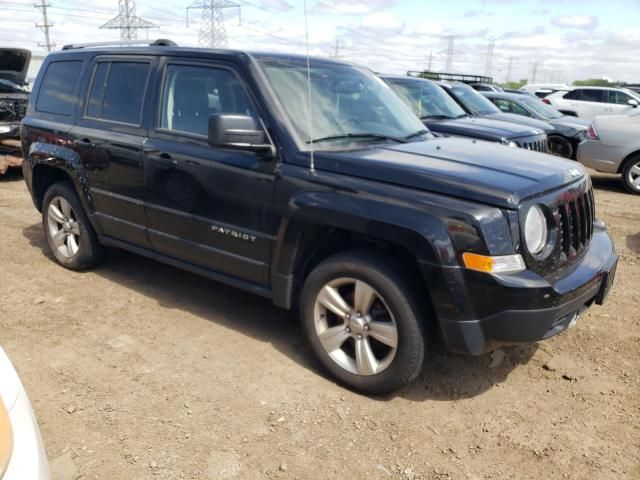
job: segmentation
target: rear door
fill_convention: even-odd
[[[231,64],[167,59],[163,67],[162,82],[159,86],[156,119],[144,149],[144,169],[146,192],[148,234],[154,249],[162,254],[223,275],[264,287],[269,284],[269,269],[272,241],[275,235],[273,204],[274,183],[277,160],[262,158],[254,152],[211,147],[207,142],[208,118],[211,113],[251,115],[258,125],[262,124],[255,102],[240,72]]]
[[[608,105],[607,104],[606,91],[602,89],[578,89],[576,99],[574,102],[577,106],[578,116],[589,120],[598,115],[606,114]]]
[[[89,185],[98,223],[106,235],[139,246],[150,247],[146,232],[144,208],[144,189],[142,159],[142,149],[148,130],[144,122],[145,99],[151,71],[155,61],[152,57],[138,56],[102,56],[94,59],[85,88],[86,95],[81,114],[71,133],[82,163],[89,177]]]

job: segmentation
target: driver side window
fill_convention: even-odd
[[[237,114],[248,115],[258,119],[239,78],[232,72],[226,69],[186,65],[170,64],[166,70],[163,92],[160,128],[170,130],[206,136],[208,132],[208,119],[210,114]]]

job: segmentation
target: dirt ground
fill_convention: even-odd
[[[338,386],[325,376],[304,344],[294,315],[275,308],[266,300],[132,254],[116,251],[98,270],[75,274],[56,265],[45,248],[39,217],[17,172],[0,181],[0,342],[16,365],[33,403],[56,480],[87,479],[399,479],[621,479],[640,478],[640,199],[624,193],[616,177],[593,173],[599,217],[607,223],[621,257],[614,289],[605,307],[593,307],[574,328],[542,344],[504,348],[495,356],[467,357],[432,350],[422,374],[414,384],[388,397],[365,398]]]

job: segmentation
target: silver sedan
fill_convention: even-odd
[[[625,188],[631,193],[640,195],[640,110],[638,109],[628,115],[596,116],[588,129],[587,139],[580,143],[577,155],[577,160],[586,166],[601,172],[620,174]]]

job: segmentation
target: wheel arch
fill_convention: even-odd
[[[280,227],[274,248],[272,267],[272,282],[274,303],[285,308],[295,308],[306,276],[317,265],[325,259],[337,253],[356,249],[377,251],[396,260],[403,270],[420,282],[420,288],[429,290],[421,270],[421,263],[441,264],[443,256],[450,261],[451,241],[442,222],[435,218],[423,213],[420,219],[432,236],[427,236],[412,223],[409,217],[403,218],[407,223],[403,224],[401,216],[373,208],[364,209],[355,200],[342,205],[335,203],[332,212],[312,206],[298,206]],[[394,206],[386,204],[387,210],[393,210]],[[410,217],[415,222],[417,217]]]
[[[619,165],[616,173],[621,174],[628,163],[632,161],[634,159],[638,157],[640,157],[640,150],[637,150],[627,155]]]

